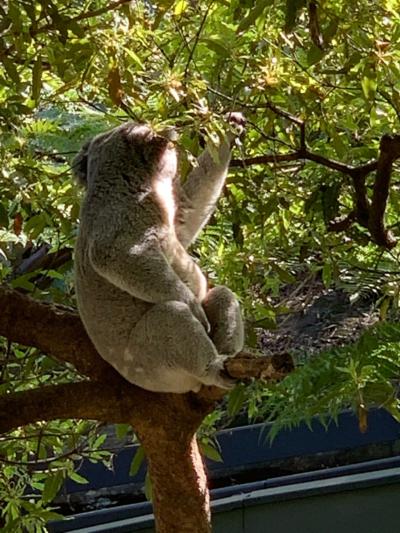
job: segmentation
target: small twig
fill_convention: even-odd
[[[230,167],[247,167],[253,165],[260,165],[268,163],[277,163],[282,162],[297,161],[303,157],[299,157],[299,152],[293,152],[286,154],[270,154],[258,156],[251,157],[243,159],[232,159],[230,163]]]
[[[246,123],[249,125],[256,131],[259,133],[262,138],[268,141],[285,146],[288,148],[292,148],[292,145],[288,143],[287,142],[272,136],[268,135],[254,122],[248,119],[247,118]]]
[[[188,60],[187,61],[184,72],[184,77],[186,80],[188,73],[190,64],[193,58],[194,53],[200,39],[201,34],[203,30],[210,10],[213,3],[213,0],[212,0],[207,7],[201,21],[195,36],[193,45],[189,52]]]

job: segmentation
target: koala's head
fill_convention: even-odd
[[[166,135],[160,135],[156,133],[148,126],[129,122],[97,136],[85,144],[75,158],[72,164],[72,169],[79,182],[86,187],[105,180],[122,179],[143,183],[151,181],[159,177],[173,179],[176,173],[177,161],[175,149]]]

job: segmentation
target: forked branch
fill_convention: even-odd
[[[326,157],[311,151],[305,146],[304,123],[300,123],[300,149],[284,154],[268,154],[242,159],[234,159],[230,162],[232,167],[248,167],[252,165],[275,164],[286,162],[303,160],[310,161],[349,176],[352,180],[354,191],[354,209],[345,217],[338,220],[331,221],[328,228],[331,231],[342,231],[348,229],[356,221],[362,226],[368,229],[373,242],[387,249],[393,248],[397,242],[392,233],[386,229],[384,220],[389,192],[391,174],[394,161],[400,157],[400,136],[384,136],[381,141],[379,159],[357,166],[349,165]],[[368,199],[366,183],[367,175],[376,170],[376,174],[374,182],[372,200]],[[280,115],[293,121],[293,117],[288,117],[278,110]]]
[[[173,427],[178,411],[197,427],[204,415],[213,408],[215,400],[221,398],[225,392],[212,387],[204,388],[199,395],[156,394],[139,388],[127,382],[107,363],[98,354],[87,335],[77,313],[65,307],[43,303],[8,288],[0,287],[0,335],[6,337],[9,341],[35,347],[60,361],[70,363],[82,374],[91,380],[51,386],[0,396],[0,433],[32,422],[62,418],[81,418],[101,420],[107,422],[133,422],[135,429],[145,425],[154,426],[157,413],[162,413],[165,420],[170,420]],[[255,358],[248,354],[240,354],[235,358],[227,361],[226,370],[230,376],[238,379],[253,378],[268,380],[281,379],[293,369],[293,363],[289,355]]]

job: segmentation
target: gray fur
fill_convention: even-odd
[[[202,384],[230,387],[233,382],[221,373],[224,359],[240,351],[243,345],[243,326],[238,302],[229,289],[219,287],[208,291],[205,277],[186,250],[212,213],[226,177],[230,156],[228,140],[221,145],[219,163],[213,163],[210,155],[206,153],[200,158],[200,166],[195,169],[180,192],[176,177],[176,154],[167,139],[156,134],[146,126],[128,123],[96,137],[85,145],[74,161],[73,168],[79,180],[87,189],[82,206],[80,230],[76,246],[76,290],[79,310],[88,334],[102,357],[129,381],[143,388],[157,392],[177,392],[198,391]],[[179,204],[177,197],[184,198],[192,205],[190,210],[182,200]]]

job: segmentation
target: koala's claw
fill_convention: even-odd
[[[230,124],[235,124],[244,127],[246,124],[246,119],[242,113],[240,112],[228,112],[226,116],[227,119]]]
[[[212,385],[220,388],[227,389],[231,389],[237,384],[237,380],[229,376],[224,369],[223,363],[224,359],[220,358],[213,362],[209,367],[207,371],[207,376],[201,381],[206,385]]]
[[[244,134],[246,126],[246,119],[241,112],[230,112],[225,115],[225,117],[229,124],[230,128],[230,134],[237,138],[241,137]]]

